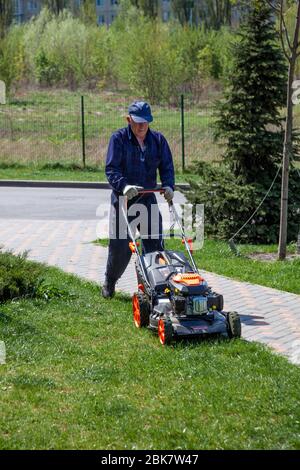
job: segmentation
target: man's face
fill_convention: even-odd
[[[133,132],[137,139],[144,140],[146,136],[149,127],[149,123],[148,122],[142,123],[135,123],[131,116],[127,116],[127,120],[131,127],[132,131]]]

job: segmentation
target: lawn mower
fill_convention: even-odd
[[[223,312],[223,296],[214,292],[198,271],[192,253],[191,244],[192,240],[187,238],[172,200],[169,204],[169,211],[173,214],[173,219],[180,229],[180,236],[188,254],[189,260],[182,252],[168,250],[151,252],[146,254],[139,250],[139,244],[128,223],[126,208],[123,207],[123,214],[127,224],[130,240],[129,245],[132,252],[136,255],[135,264],[138,287],[132,298],[133,314],[134,325],[138,328],[146,327],[158,334],[161,345],[170,344],[175,338],[200,337],[218,334],[225,334],[230,338],[236,338],[241,336],[241,324],[240,317],[237,312]],[[139,190],[140,195],[152,192],[164,193],[162,189]]]

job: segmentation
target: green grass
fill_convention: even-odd
[[[50,301],[29,299],[5,303],[0,306],[0,339],[6,342],[7,364],[0,366],[0,449],[251,449],[300,449],[299,368],[262,345],[238,340],[217,339],[197,342],[180,342],[168,347],[161,347],[157,337],[147,330],[138,330],[133,326],[130,299],[119,294],[112,302],[101,299],[97,286],[51,268],[47,270],[46,280],[49,284],[69,293]]]
[[[194,252],[194,257],[199,270],[206,270],[238,280],[257,284],[297,294],[300,294],[300,257],[284,261],[263,261],[249,258],[249,255],[255,253],[277,253],[277,245],[238,245],[240,256],[234,255],[226,242],[211,240],[205,240],[203,249]],[[167,239],[165,245],[167,249],[172,249],[183,250],[180,241]],[[295,244],[291,244],[288,248],[290,253],[295,253]],[[108,240],[98,240],[97,242],[104,246],[108,246]]]
[[[241,256],[235,256],[231,251],[226,243],[220,241],[206,240],[204,244],[203,250],[195,252],[195,258],[200,269],[208,270],[213,272],[240,280],[298,294],[300,294],[300,256],[296,259],[283,261],[262,261],[253,259],[249,259],[248,255],[256,252],[265,253],[277,253],[278,246],[274,245],[267,246],[265,245],[239,245],[239,249]],[[295,244],[289,247],[290,252],[295,252]]]
[[[88,166],[84,169],[79,164],[65,163],[45,163],[47,162],[36,164],[30,163],[24,164],[16,163],[0,162],[0,180],[27,180],[62,181],[106,182],[107,180],[104,169],[104,167]],[[188,179],[195,179],[198,177],[188,171],[184,173],[177,171],[176,174],[176,182],[179,183],[187,182]]]
[[[79,165],[54,163],[55,164],[37,164],[39,165],[31,164],[24,165],[16,164],[0,164],[0,180],[30,180],[53,181],[73,181],[96,182],[106,181],[107,179],[103,168],[90,167],[86,167],[86,169],[81,168]]]
[[[125,91],[111,92],[103,91],[98,93],[84,92],[71,92],[67,90],[21,91],[6,104],[0,107],[0,135],[1,157],[0,161],[8,160],[23,163],[33,162],[38,163],[43,161],[52,162],[69,162],[80,163],[82,156],[81,94],[85,99],[85,124],[86,160],[89,165],[103,165],[109,139],[112,133],[119,128],[126,126],[126,117],[128,106],[136,97],[130,96]],[[213,116],[211,104],[201,104],[193,107],[186,107],[185,122],[186,163],[191,163],[193,159],[198,158],[202,160],[219,160],[222,148],[213,142],[212,131]],[[154,121],[153,128],[162,132],[167,138],[177,165],[181,164],[181,117],[178,98],[178,107],[153,106]]]

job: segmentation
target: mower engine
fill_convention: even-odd
[[[192,273],[185,273],[177,274],[170,279],[169,284],[169,288],[167,288],[165,292],[169,294],[172,307],[173,314],[177,316],[191,316],[198,315],[196,316],[208,315],[210,311],[223,309],[223,300],[222,296],[211,292],[206,281],[198,274],[190,272]]]
[[[173,313],[176,315],[186,315],[190,316],[195,315],[205,315],[208,313],[207,293],[208,287],[207,282],[196,273],[181,273],[174,276],[169,280],[170,297]]]

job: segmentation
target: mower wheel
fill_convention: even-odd
[[[158,334],[160,341],[161,345],[166,345],[171,343],[173,335],[173,330],[171,321],[167,319],[160,319],[158,323]]]
[[[142,292],[137,292],[139,293],[134,293],[132,299],[133,313],[133,317],[135,325],[138,328],[145,327],[149,325],[149,315],[150,313],[149,304],[146,297]]]
[[[240,338],[241,336],[241,322],[239,314],[236,312],[228,312],[227,315],[227,327],[228,335],[230,339],[235,338]]]

